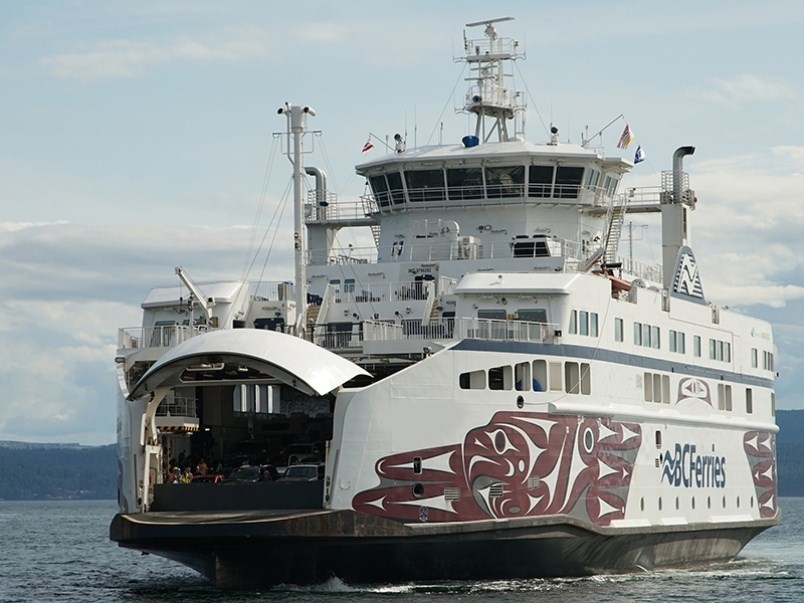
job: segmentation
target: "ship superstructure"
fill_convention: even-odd
[[[121,330],[118,355],[120,508],[111,534],[121,545],[167,556],[196,568],[222,586],[314,581],[334,575],[349,581],[573,575],[692,564],[733,558],[754,535],[777,522],[773,343],[770,325],[708,303],[692,249],[689,218],[697,203],[682,164],[695,148],[681,147],[655,190],[624,188],[621,182],[633,163],[590,146],[560,142],[555,127],[542,143],[527,142],[523,136],[524,97],[508,86],[510,62],[520,57],[518,44],[496,32],[500,19],[467,25],[483,28],[483,38],[464,40],[471,85],[464,109],[477,117],[474,131],[456,144],[409,149],[400,135],[392,152],[356,167],[371,191],[355,203],[339,201],[327,190],[325,173],[302,163],[310,107],[283,106],[296,191],[294,201],[295,281],[267,286],[236,281],[198,285],[178,267],[178,286],[154,288],[143,303],[143,327]],[[663,265],[649,266],[618,256],[624,216],[641,211],[661,214]],[[180,461],[195,465],[202,456],[226,473],[239,466],[258,467],[256,482],[165,484],[170,465]],[[375,244],[368,250],[335,246],[340,228],[369,228]],[[283,467],[296,464],[318,465],[321,479],[298,481],[278,477]],[[315,177],[315,189],[302,195],[304,174]]]

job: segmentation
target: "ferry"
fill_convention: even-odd
[[[680,146],[656,188],[629,188],[626,179],[635,162],[604,150],[602,137],[563,143],[555,126],[537,143],[524,138],[525,95],[511,88],[513,62],[523,57],[518,43],[497,33],[505,18],[466,24],[464,61],[470,84],[463,108],[476,125],[461,141],[409,149],[402,134],[355,169],[367,182],[367,194],[354,201],[339,200],[327,187],[326,173],[303,163],[313,135],[307,124],[317,113],[309,106],[285,104],[279,110],[294,186],[294,280],[275,284],[240,280],[198,283],[178,266],[174,285],[154,287],[142,301],[142,326],[120,329],[117,357],[119,509],[109,533],[120,546],[169,558],[193,568],[222,588],[247,588],[286,583],[314,583],[336,577],[349,583],[576,576],[694,566],[733,559],[751,539],[780,520],[777,495],[774,344],[770,325],[708,301],[690,238],[697,200],[684,167],[695,148]],[[648,265],[618,253],[626,218],[654,213],[661,225],[661,265]],[[363,229],[370,248],[336,246],[340,229]],[[188,483],[175,483],[174,466],[205,474]],[[627,125],[619,146],[628,147]]]

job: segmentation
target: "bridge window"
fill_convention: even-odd
[[[512,166],[508,167],[490,167],[486,168],[486,189],[488,198],[521,197],[524,195],[524,166]]]
[[[746,414],[753,414],[753,392],[751,388],[746,388],[745,396],[746,408]]]
[[[483,181],[481,168],[447,169],[447,179],[448,195],[450,200],[456,200],[479,199],[483,198]]]
[[[538,198],[548,198],[552,196],[552,189],[554,169],[553,166],[534,165],[529,167],[529,177],[528,196]]]
[[[612,196],[615,194],[618,182],[617,178],[613,176],[606,176],[604,183],[604,187],[608,195]]]
[[[388,183],[388,187],[392,204],[396,205],[405,204],[405,197],[401,174],[398,172],[391,172],[386,174],[386,178]]]
[[[384,175],[371,176],[369,179],[373,193],[380,207],[386,207],[390,205],[390,195],[387,182]]]
[[[693,339],[694,347],[694,356],[697,357],[701,357],[701,337],[696,335]]]
[[[585,181],[585,186],[588,188],[594,188],[598,185],[600,178],[600,173],[598,170],[589,168],[587,171]]]
[[[419,171],[406,171],[405,175],[409,197],[411,202],[423,202],[444,201],[446,197],[446,192],[444,174],[443,170],[421,170]]]
[[[567,199],[572,199],[577,198],[583,175],[584,170],[582,167],[560,166],[557,169],[555,183],[555,191],[554,196],[558,198]]]

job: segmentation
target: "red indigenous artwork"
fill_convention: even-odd
[[[750,465],[761,517],[774,517],[777,513],[777,481],[775,457],[775,437],[772,433],[757,431],[748,431],[744,436],[744,449]]]
[[[355,510],[397,520],[438,522],[562,515],[567,515],[602,526],[623,518],[635,460],[642,438],[640,425],[603,418],[559,417],[543,413],[497,412],[487,425],[473,429],[466,434],[463,443],[398,453],[379,459],[375,467],[380,486],[359,493],[352,499]]]

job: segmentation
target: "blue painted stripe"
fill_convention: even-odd
[[[773,389],[775,380],[717,369],[605,349],[574,345],[464,339],[451,349],[461,351],[501,352],[556,357],[560,356],[585,360],[594,360],[656,371],[675,373],[685,376],[692,376]]]

